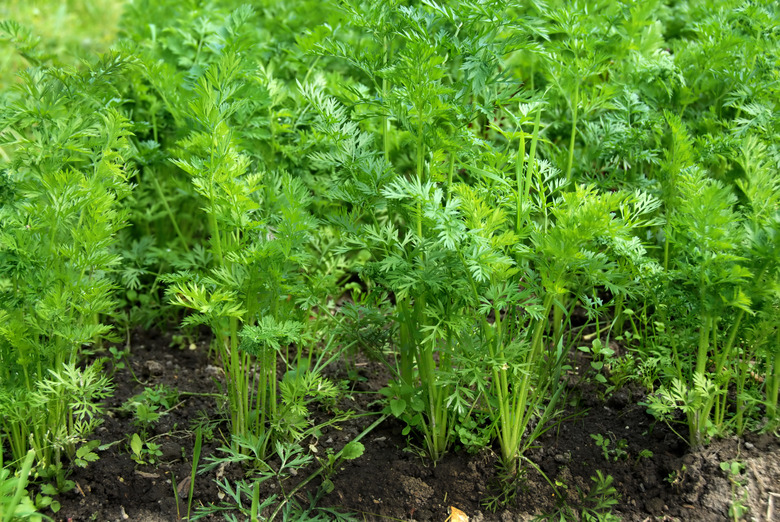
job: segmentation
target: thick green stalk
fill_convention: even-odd
[[[423,423],[430,455],[434,462],[439,460],[446,450],[448,422],[447,411],[443,403],[445,391],[436,375],[436,363],[434,359],[434,347],[432,343],[420,343],[417,353],[417,364],[421,382],[426,389],[428,397],[427,414],[429,421],[429,426]]]
[[[9,496],[4,502],[5,513],[3,515],[2,522],[12,522],[15,518],[14,514],[26,491],[27,481],[31,471],[35,455],[31,449],[27,454],[20,470],[13,496]],[[2,456],[0,456],[0,465],[2,465]]]
[[[258,408],[258,413],[255,422],[255,433],[259,435],[263,434],[268,412],[265,406],[268,400],[269,384],[269,375],[270,361],[267,353],[269,348],[267,346],[263,346],[258,357],[260,365],[257,369],[258,375],[258,399],[255,401]]]
[[[623,315],[624,305],[624,298],[623,294],[618,294],[615,299],[614,320],[614,328],[618,335],[622,335],[624,332],[624,323],[625,319]]]
[[[735,385],[736,387],[736,407],[735,424],[738,437],[743,435],[746,425],[744,417],[744,413],[747,406],[744,399],[744,391],[747,378],[749,365],[746,361],[742,361],[741,355],[737,363],[737,373]],[[719,425],[723,425],[723,417],[719,421]],[[728,395],[724,393],[724,399]],[[723,413],[725,416],[725,411]]]
[[[507,369],[503,368],[499,369],[494,363],[492,368],[493,380],[499,405],[498,434],[499,442],[502,452],[502,459],[506,465],[512,461],[511,444],[509,440],[509,433],[512,429],[506,429],[511,425],[512,415],[509,409],[509,395]],[[490,350],[492,359],[499,361],[505,359],[501,337],[501,325],[500,310],[494,308],[495,319],[493,327],[483,318],[483,330],[485,334],[485,340]]]
[[[769,350],[767,357],[767,376],[766,380],[767,384],[766,393],[767,411],[770,423],[778,423],[778,410],[777,406],[780,393],[780,327],[776,331],[774,347]]]
[[[532,404],[539,404],[548,387],[548,382],[535,382],[538,388],[534,389],[534,377],[540,377],[536,370],[541,359],[543,333],[548,323],[543,318],[535,325],[531,345],[522,361],[529,370],[518,382],[509,382],[509,368],[493,368],[493,379],[496,384],[496,392],[499,406],[498,435],[502,456],[502,462],[511,475],[517,470],[517,461],[521,451],[521,441],[530,420],[536,408],[529,404],[529,397],[535,397]],[[496,330],[494,351],[500,361],[504,356],[500,311],[496,310]],[[548,317],[555,299],[549,294],[544,303],[544,317]]]
[[[450,157],[450,163],[448,172],[447,187],[447,202],[449,203],[451,200],[453,179],[455,167],[455,154],[451,152]]]
[[[401,380],[405,385],[413,385],[414,356],[416,349],[416,334],[417,330],[416,315],[413,310],[414,304],[410,309],[410,298],[406,297],[398,300],[396,307],[399,327],[400,374]]]
[[[554,296],[552,294],[548,294],[545,299],[544,304],[544,309],[542,317],[535,326],[532,339],[530,360],[536,360],[540,355],[543,344],[543,334],[548,324],[547,318],[552,308],[554,300]]]
[[[703,443],[707,435],[706,430],[708,420],[713,407],[717,401],[717,393],[711,393],[705,400],[704,405],[687,413],[691,446],[696,447]],[[695,375],[704,377],[708,358],[708,354],[710,346],[710,335],[714,328],[714,319],[704,315],[700,329],[695,371]]]
[[[699,340],[696,363],[695,374],[704,375],[708,358],[707,356],[709,349],[709,336],[713,321],[712,317],[704,316],[702,319],[702,323],[700,327]]]
[[[219,228],[216,217],[216,209],[212,198],[211,211],[208,217],[209,221],[209,225],[212,235],[212,248],[216,262],[219,266],[223,266],[224,261]]]
[[[248,409],[248,387],[246,381],[247,377],[245,369],[241,363],[242,357],[238,349],[238,319],[235,317],[230,317],[229,322],[229,343],[230,371],[232,375],[233,384],[235,388],[235,394],[236,400],[235,409],[238,415],[237,419],[238,425],[233,427],[233,433],[238,434],[245,435],[247,431]]]
[[[564,309],[560,306],[555,306],[553,312],[553,346],[557,346],[563,334],[563,325]],[[563,301],[565,294],[559,294],[561,304],[564,304]]]
[[[665,230],[664,239],[664,271],[667,272],[669,271],[670,247],[670,237],[668,231],[669,230]]]
[[[742,320],[745,314],[745,309],[740,309],[735,320],[732,324],[726,344],[718,350],[719,354],[715,364],[715,371],[720,372],[727,360],[730,360],[738,331]]]

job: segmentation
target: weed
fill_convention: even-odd
[[[43,520],[43,517],[39,514],[35,504],[29,496],[26,487],[35,455],[31,449],[20,467],[21,471],[20,476],[15,476],[8,467],[4,465],[0,451],[0,514],[6,520],[29,520],[36,522]],[[57,512],[56,506],[51,506]]]
[[[593,484],[587,493],[577,488],[578,502],[576,506],[571,506],[565,497],[558,495],[556,511],[542,515],[534,520],[586,520],[590,522],[615,522],[621,519],[612,514],[612,509],[619,504],[620,497],[613,484],[614,478],[610,475],[604,476],[601,471],[597,469],[596,476],[591,477]],[[564,490],[568,489],[567,485],[558,483],[559,487]]]
[[[605,437],[600,434],[591,434],[591,438],[594,439],[596,445],[601,448],[603,454],[606,461],[617,461],[621,459],[627,459],[628,457],[627,449],[628,445],[626,439],[615,440],[614,434],[609,434],[609,437]],[[614,441],[614,447],[611,446]]]
[[[159,421],[160,417],[166,414],[178,404],[179,398],[179,392],[171,388],[164,384],[160,384],[155,387],[151,387],[145,388],[143,392],[130,398],[122,405],[121,410],[132,414],[134,418],[134,424],[141,429],[144,434],[148,434],[155,424]]]
[[[162,452],[159,445],[149,440],[144,440],[136,433],[130,438],[131,459],[140,465],[153,465],[158,462],[162,454]]]
[[[736,460],[729,462],[722,462],[719,467],[727,474],[731,487],[731,493],[732,501],[729,510],[729,515],[736,522],[743,519],[748,512],[748,508],[745,504],[748,500],[748,492],[745,487],[746,479],[743,475],[745,468],[745,464]]]

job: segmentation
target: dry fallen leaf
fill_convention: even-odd
[[[469,522],[469,517],[465,513],[457,508],[450,506],[450,515],[447,520],[449,522]]]

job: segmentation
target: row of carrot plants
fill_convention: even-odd
[[[0,103],[0,439],[7,466],[66,489],[68,467],[82,463],[111,386],[96,357],[131,327],[208,326],[213,334],[213,357],[224,369],[231,448],[263,460],[282,443],[300,443],[313,432],[307,411],[312,400],[338,397],[339,389],[321,374],[324,366],[344,350],[363,349],[383,359],[395,375],[384,390],[387,414],[398,418],[434,463],[455,447],[476,451],[495,442],[508,481],[529,464],[523,455],[558,415],[571,352],[588,351],[606,386],[640,381],[651,393],[647,408],[694,447],[726,433],[777,428],[780,369],[779,295],[780,223],[777,11],[764,2],[558,1],[538,3],[446,1],[284,2],[255,7],[224,0],[209,3],[138,0],[127,3],[114,49],[75,68],[40,47],[34,35],[12,20],[0,24],[0,34],[29,64]],[[3,516],[29,508],[20,495]],[[606,349],[617,341],[622,356]]]

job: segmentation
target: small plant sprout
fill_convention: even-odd
[[[605,437],[600,434],[591,434],[591,438],[594,439],[596,445],[602,449],[605,460],[610,461],[616,461],[621,459],[625,459],[628,457],[627,448],[627,441],[624,439],[615,440],[614,434],[613,436],[611,433],[609,437]],[[615,447],[611,447],[613,442]]]
[[[731,487],[731,496],[732,500],[729,509],[729,516],[736,522],[743,520],[748,511],[746,504],[748,497],[748,492],[745,487],[746,483],[746,479],[743,475],[745,468],[745,463],[736,460],[734,461],[720,463],[720,468],[727,474]]]

